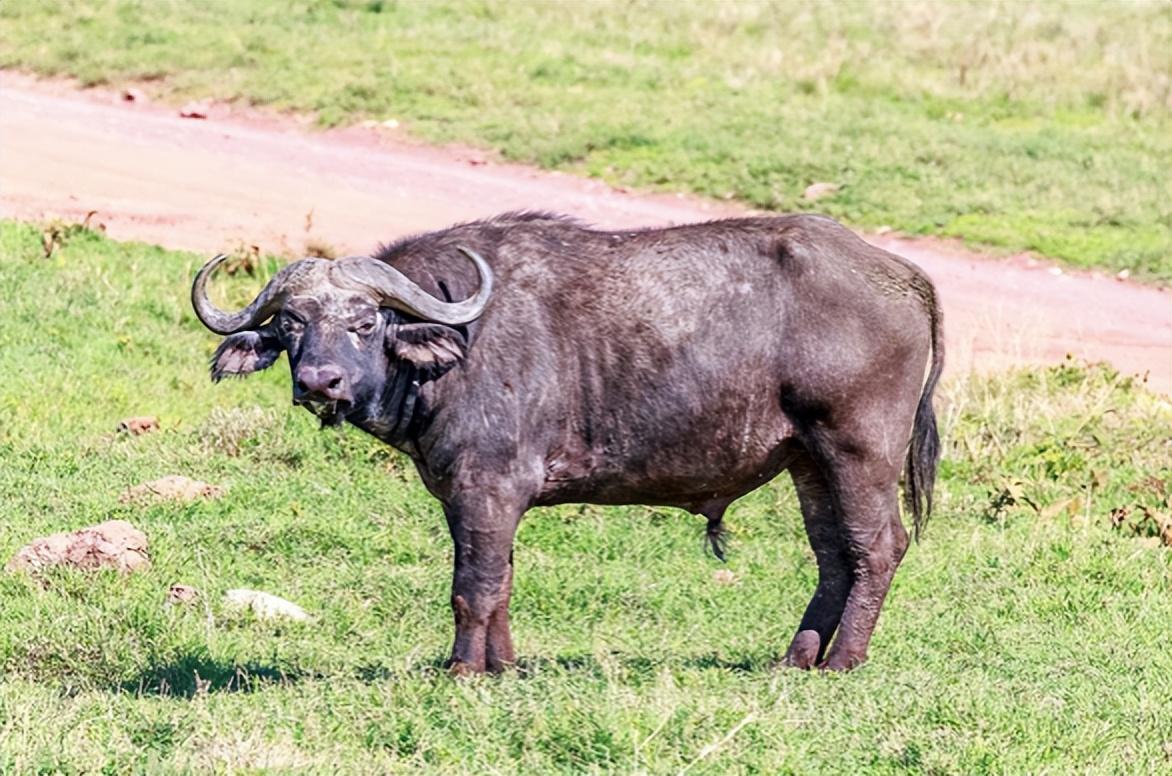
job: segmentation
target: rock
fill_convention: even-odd
[[[291,602],[266,592],[247,589],[232,589],[225,592],[225,601],[230,607],[239,609],[250,608],[258,619],[268,620],[284,618],[299,621],[307,621],[312,619],[302,608]]]
[[[208,108],[206,104],[198,102],[189,102],[179,109],[179,116],[184,118],[199,119],[206,119],[208,116]]]
[[[726,569],[719,569],[713,572],[713,579],[717,584],[726,585],[735,585],[739,580],[733,571]]]
[[[149,416],[127,418],[119,422],[117,431],[124,433],[128,433],[133,436],[137,436],[159,430],[159,422],[157,418]]]
[[[168,592],[165,606],[184,605],[194,603],[200,596],[200,592],[192,586],[180,583],[176,583],[171,586]]]
[[[195,480],[179,475],[169,475],[157,480],[128,488],[119,497],[120,503],[144,502],[175,501],[186,503],[200,499],[213,499],[221,497],[224,491],[222,487]]]
[[[815,201],[834,194],[841,188],[838,184],[827,182],[815,182],[807,187],[802,194],[803,198],[809,201]]]
[[[140,89],[133,87],[128,87],[121,92],[121,99],[126,102],[144,103],[148,101],[144,93]]]
[[[63,532],[40,538],[21,548],[5,567],[10,571],[27,571],[33,574],[51,566],[68,566],[86,570],[110,568],[123,572],[130,572],[150,567],[150,562],[147,553],[147,536],[127,522],[122,520],[113,520],[72,532]]]

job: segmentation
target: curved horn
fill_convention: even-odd
[[[252,302],[244,309],[235,313],[230,313],[216,307],[209,299],[206,286],[211,274],[229,257],[220,253],[205,264],[196,275],[192,287],[191,296],[192,304],[197,316],[206,327],[217,334],[227,335],[254,327],[271,317],[279,308],[288,295],[307,285],[307,281],[320,260],[308,259],[297,261],[279,271]]]
[[[470,259],[476,267],[480,284],[475,295],[459,302],[448,302],[440,301],[387,263],[367,257],[344,259],[334,263],[351,280],[367,287],[378,293],[384,306],[400,310],[421,319],[449,325],[459,325],[468,323],[480,317],[491,295],[493,286],[493,273],[487,263],[477,252],[459,245],[457,249]]]

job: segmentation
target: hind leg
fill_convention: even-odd
[[[822,667],[832,670],[848,670],[866,661],[869,642],[896,570],[908,547],[908,536],[900,520],[898,504],[898,471],[881,458],[866,459],[855,456],[842,456],[833,467],[832,486],[852,581],[835,640]]]
[[[818,584],[801,620],[799,627],[783,659],[785,665],[807,669],[820,663],[840,622],[852,586],[853,576],[845,541],[826,478],[808,454],[804,454],[788,468],[796,488],[809,541],[816,558],[819,574]]]
[[[853,494],[843,499],[843,522],[846,529],[853,580],[839,627],[837,637],[825,661],[824,667],[831,670],[845,670],[855,667],[866,660],[868,646],[882,606],[897,568],[908,546],[908,535],[899,520],[896,489],[894,485],[889,489]]]

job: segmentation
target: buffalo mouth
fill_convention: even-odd
[[[294,403],[304,407],[319,419],[322,428],[338,426],[344,421],[351,407],[350,402],[340,400],[336,401],[295,399]]]

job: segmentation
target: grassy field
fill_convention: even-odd
[[[402,457],[354,430],[321,432],[309,414],[291,407],[284,365],[247,380],[210,385],[204,364],[216,342],[194,319],[185,297],[200,257],[78,233],[46,260],[37,227],[0,222],[0,561],[35,536],[115,518],[129,519],[150,536],[153,568],[126,578],[109,573],[0,574],[0,772],[94,773],[247,771],[390,772],[903,773],[1144,773],[1167,769],[1172,755],[1172,554],[1158,536],[1172,512],[1172,407],[1106,368],[1069,365],[993,379],[951,379],[939,404],[947,445],[937,515],[900,570],[865,668],[836,676],[773,669],[816,579],[791,487],[782,480],[742,500],[729,513],[735,535],[727,567],[702,551],[702,520],[666,509],[569,507],[536,511],[521,527],[513,618],[521,669],[498,678],[453,682],[441,670],[451,632],[448,598],[450,551],[442,516]],[[224,498],[195,504],[123,505],[117,498],[123,488],[174,472],[225,485]],[[313,624],[271,624],[225,609],[221,595],[232,587],[255,587],[291,598],[315,615]],[[162,431],[137,438],[114,433],[120,418],[158,415]],[[166,590],[179,581],[204,591],[200,606],[164,608]],[[260,278],[225,279],[218,291],[239,302],[257,288]]]
[[[866,229],[887,226],[910,233],[951,236],[1005,250],[1029,249],[1079,266],[1130,271],[1135,277],[1167,283],[1172,277],[1172,6],[1166,2],[936,2],[932,0],[820,3],[746,1],[689,4],[622,0],[575,2],[334,0],[165,2],[17,0],[0,4],[0,66],[78,76],[84,84],[139,82],[165,100],[205,96],[315,113],[321,125],[394,117],[421,139],[472,143],[497,149],[507,158],[596,175],[618,184],[698,192],[774,210],[819,210]],[[813,203],[802,197],[807,185],[832,182],[838,191]]]

